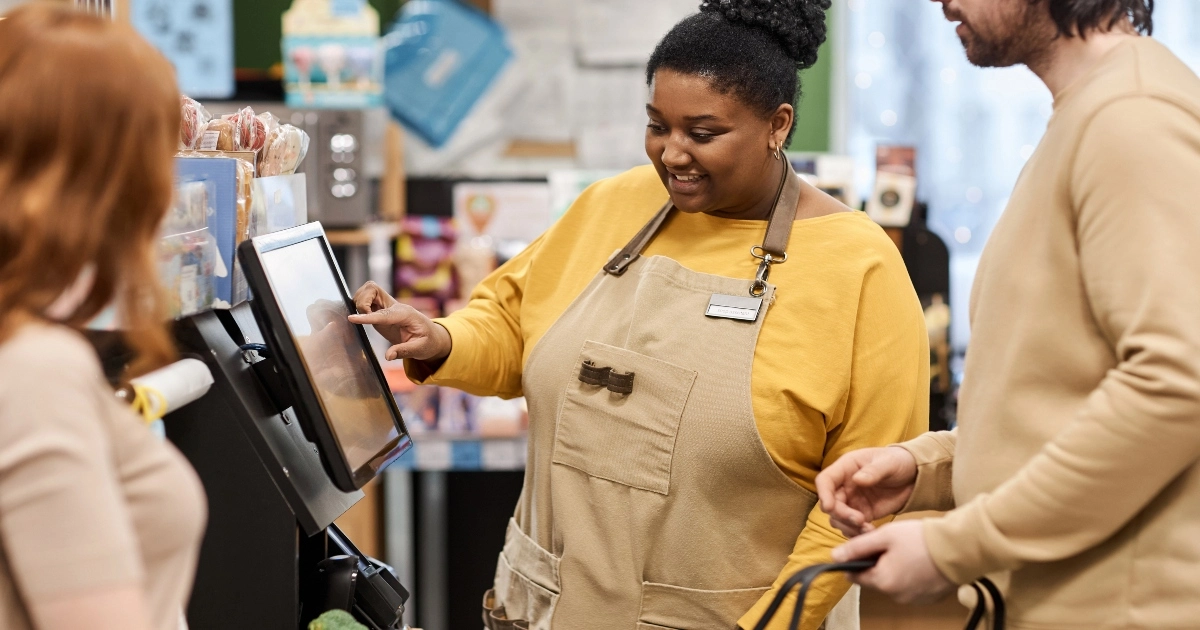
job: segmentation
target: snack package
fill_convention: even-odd
[[[260,156],[259,176],[270,176],[292,174],[296,171],[306,154],[309,144],[309,137],[305,132],[289,124],[279,126],[269,139]]]
[[[266,143],[269,131],[267,120],[257,115],[251,107],[247,106],[235,113],[224,117],[234,123],[233,150],[242,151],[260,151]]]
[[[181,106],[182,122],[180,130],[179,150],[195,150],[199,148],[202,135],[212,118],[211,114],[198,102],[184,95],[181,99]]]
[[[265,112],[257,115],[264,131],[261,136],[261,143],[253,150],[261,152],[265,147],[267,142],[276,132],[280,124],[279,119],[273,114],[269,112]]]
[[[236,206],[237,210],[235,226],[235,245],[249,239],[253,204],[252,199],[252,191],[254,175],[254,166],[251,162],[241,159],[236,159],[237,168],[236,185]],[[232,303],[236,304],[248,298],[248,286],[246,282],[244,273],[239,262],[235,258],[233,272],[231,292]]]
[[[214,298],[214,283],[217,254],[216,242],[207,227],[209,216],[215,213],[211,203],[216,188],[209,181],[189,181],[177,184],[174,202],[163,220],[157,252],[157,264],[169,311],[173,317],[191,315],[212,305]]]
[[[249,162],[239,159],[237,163],[238,170],[237,177],[237,201],[236,242],[240,243],[249,238],[249,231],[252,195],[252,181],[254,177],[254,166]]]
[[[207,124],[198,149],[210,151],[216,150],[223,151],[234,151],[235,122],[224,118],[218,118],[212,120]]]

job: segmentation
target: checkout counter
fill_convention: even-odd
[[[399,628],[408,594],[390,567],[361,553],[332,522],[364,496],[359,489],[412,446],[410,439],[363,329],[345,320],[354,307],[321,225],[314,223],[248,240],[238,251],[253,298],[228,310],[203,312],[178,322],[175,331],[181,354],[205,361],[215,381],[206,395],[164,417],[167,437],[188,457],[207,489],[209,520],[187,616],[191,628],[297,630],[326,610],[341,608],[372,629]]]

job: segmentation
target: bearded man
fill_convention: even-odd
[[[844,533],[856,537],[833,554],[840,561],[880,555],[877,566],[854,579],[906,603],[936,599],[985,575],[1007,584],[1009,627],[1023,630],[1200,628],[1200,286],[1200,79],[1167,49],[1151,38],[1153,0],[938,0],[953,23],[972,63],[988,68],[1024,64],[1043,81],[1054,97],[1054,111],[1042,141],[1026,165],[980,260],[971,301],[972,332],[955,431],[930,433],[898,446],[850,452],[822,473],[817,482],[823,508]],[[898,512],[944,510],[942,516],[874,527],[871,522]]]

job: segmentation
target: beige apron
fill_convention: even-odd
[[[770,262],[764,262],[757,281],[695,273],[662,256],[644,258],[639,255],[674,211],[670,203],[605,267],[544,336],[529,357],[522,381],[530,412],[529,456],[523,491],[498,562],[494,588],[485,598],[485,624],[492,629],[578,630],[594,628],[640,630],[735,629],[737,620],[771,588],[802,530],[817,497],[788,478],[772,460],[758,434],[751,403],[752,364],[758,335],[776,289],[765,282]],[[799,179],[787,169],[761,253],[782,260],[800,191]],[[749,297],[752,288],[762,292],[762,308],[753,322],[705,316],[713,294]],[[829,617],[828,628],[858,628],[856,592]]]

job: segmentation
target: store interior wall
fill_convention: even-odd
[[[489,153],[476,145],[466,152],[472,165],[453,164],[457,160],[430,158],[420,153],[414,159],[410,170],[421,175],[536,176],[540,169],[570,167],[622,169],[648,162],[640,150],[644,97],[643,62],[598,65],[579,59],[571,45],[578,3],[567,0],[467,0],[468,4],[491,14],[508,32],[516,53],[519,78],[505,77],[477,109],[498,111],[511,125],[504,130],[509,139],[530,140],[543,143],[576,140],[574,163],[550,160],[531,165],[496,164],[503,161],[504,146]],[[279,17],[290,4],[290,0],[233,0],[235,64],[243,76],[268,73],[281,59],[278,41]],[[832,41],[822,51],[817,65],[801,73],[802,97],[792,149],[799,151],[827,151],[830,146],[830,90]],[[545,120],[559,118],[575,132],[590,121],[574,121],[574,117],[591,117],[595,127],[620,125],[621,143],[629,149],[616,154],[591,158],[577,137],[571,139]],[[520,115],[532,109],[519,101],[510,107],[496,101],[519,99],[522,92],[548,94],[562,91],[563,108],[573,110],[534,117]],[[699,0],[665,0],[654,9],[655,26],[664,29],[697,9]],[[379,12],[384,30],[393,21],[404,0],[369,0]],[[495,125],[476,121],[488,112],[476,112],[462,125],[467,135],[490,136]],[[614,94],[627,101],[605,106],[603,113],[588,104],[614,100]],[[573,65],[565,78],[554,76],[564,62]],[[646,14],[635,2],[627,2],[633,15]],[[465,143],[451,140],[449,153]],[[436,161],[433,167],[422,166],[429,159]]]
[[[875,147],[879,144],[903,144],[918,147],[918,199],[930,204],[929,226],[951,249],[952,342],[958,352],[965,352],[969,340],[968,309],[970,290],[982,248],[1005,206],[1024,164],[1032,155],[1050,119],[1054,107],[1048,90],[1026,67],[980,69],[968,64],[953,27],[946,22],[940,4],[907,0],[839,0],[834,5],[842,9],[843,57],[840,81],[844,81],[844,131],[834,144],[855,158],[858,189],[869,192],[873,183]],[[1193,0],[1160,0],[1155,3],[1153,36],[1195,69],[1200,71],[1200,3]]]

